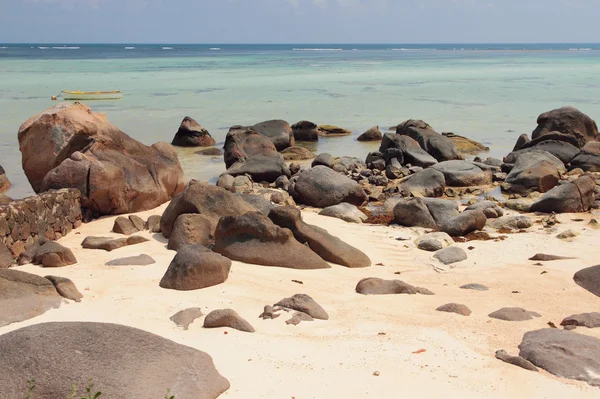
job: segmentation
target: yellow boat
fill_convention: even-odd
[[[68,91],[62,90],[61,94],[64,100],[106,100],[123,99],[123,94],[120,90],[108,91],[86,92],[80,91]]]

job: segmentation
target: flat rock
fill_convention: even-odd
[[[176,313],[172,316],[170,318],[176,325],[183,328],[183,330],[188,330],[190,324],[192,324],[195,320],[203,315],[201,308],[187,308],[189,309],[182,310]]]
[[[150,256],[146,254],[140,254],[140,255],[128,257],[118,258],[110,261],[105,264],[108,266],[144,266],[156,263],[156,261]]]
[[[238,313],[231,309],[218,309],[210,312],[204,319],[204,328],[216,328],[227,327],[246,332],[255,332],[254,328],[251,324],[241,317]]]
[[[589,291],[599,297],[600,297],[600,265],[595,266],[591,267],[576,272],[573,278],[576,284]]]
[[[596,185],[594,178],[590,176],[582,176],[572,182],[559,185],[546,192],[540,199],[532,204],[530,210],[531,212],[560,213],[568,213],[585,212],[590,210],[595,200],[595,194],[594,192]]]
[[[550,328],[527,332],[519,346],[520,351],[519,355],[539,367],[558,377],[578,380],[586,382],[591,385],[600,387],[600,339],[570,331]]]
[[[351,135],[352,131],[333,125],[319,125],[318,128],[318,132],[319,136],[332,137],[342,136],[346,136]]]
[[[63,298],[57,292],[52,282],[45,278],[32,274],[12,269],[0,269],[0,301],[2,304],[2,310],[0,313],[0,327],[13,323],[27,320],[42,314],[50,309],[59,307]],[[0,367],[5,367],[3,363]],[[21,390],[18,394],[23,394]],[[6,395],[6,390],[2,392]],[[0,373],[4,375],[7,373]]]
[[[173,259],[159,284],[163,288],[185,291],[205,288],[220,284],[227,280],[230,270],[232,262],[227,258],[217,253],[211,251],[202,245],[195,244],[182,246]]]
[[[357,293],[364,295],[380,295],[403,294],[407,294],[412,295],[416,294],[429,295],[435,295],[427,289],[413,286],[400,280],[384,280],[380,278],[365,278],[360,280],[355,289]]]
[[[78,302],[80,302],[83,296],[76,287],[74,283],[69,279],[64,277],[54,276],[45,276],[45,278],[51,281],[59,295],[60,295],[64,298],[72,300]]]
[[[521,321],[530,320],[536,317],[541,317],[541,315],[535,312],[524,310],[526,309],[515,307],[506,307],[492,313],[488,315],[489,317],[506,321]]]
[[[540,371],[531,362],[519,356],[512,356],[508,354],[505,350],[498,350],[495,354],[496,358],[502,361],[531,371],[536,371],[534,372]]]
[[[128,235],[128,236],[140,231],[138,228],[136,228],[130,219],[120,216],[115,219],[112,231],[119,234]]]
[[[600,327],[600,312],[592,312],[590,313],[585,313],[573,315],[566,318],[561,322],[560,326],[580,326],[590,328],[595,328]]]
[[[143,237],[139,236],[131,236],[126,238],[114,239],[107,237],[91,237],[86,237],[82,243],[82,247],[88,249],[102,249],[110,252],[114,250],[125,246],[134,245],[149,241],[149,240]]]
[[[558,239],[567,240],[569,240],[578,236],[579,236],[579,233],[573,230],[569,229],[570,230],[566,230],[560,233],[556,236]]]
[[[554,255],[539,253],[528,259],[534,261],[549,261],[562,260],[575,259],[572,257],[567,257]]]
[[[460,287],[462,289],[474,290],[479,291],[487,291],[490,289],[486,286],[481,284],[475,283],[469,283],[471,284],[467,284]]]
[[[292,146],[281,151],[282,157],[283,155],[284,160],[288,161],[292,161],[307,160],[315,158],[315,154],[307,149],[303,147],[297,146]]]
[[[285,298],[276,303],[274,306],[279,306],[284,308],[291,309],[301,312],[305,313],[316,319],[324,320],[328,320],[329,316],[325,310],[311,297],[305,294],[296,294],[289,298]]]
[[[461,304],[454,303],[450,303],[441,306],[436,309],[438,311],[444,312],[455,313],[460,314],[458,315],[468,316],[472,313],[470,309],[466,306]]]
[[[35,377],[35,389],[31,398],[40,399],[66,398],[72,395],[74,386],[78,393],[84,393],[89,382],[93,377],[94,388],[102,392],[102,397],[114,399],[149,398],[163,398],[168,389],[176,398],[214,399],[229,388],[229,382],[217,372],[210,355],[187,346],[181,345],[151,333],[126,326],[107,323],[69,322],[54,322],[36,324],[0,335],[1,369],[0,384],[4,398],[23,398],[29,378]]]
[[[319,212],[319,215],[332,217],[340,219],[350,223],[362,223],[367,220],[367,216],[354,205],[347,203],[341,203],[325,208]]]
[[[461,248],[454,246],[445,248],[438,251],[434,254],[434,258],[438,259],[442,263],[446,265],[457,263],[463,261],[467,259],[467,255],[465,251]]]

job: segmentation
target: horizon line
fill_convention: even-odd
[[[149,45],[154,44],[161,45],[165,44],[178,45],[208,45],[212,44],[227,45],[296,45],[300,44],[305,45],[471,45],[475,44],[479,45],[486,44],[496,45],[507,44],[523,44],[528,45],[551,44],[600,44],[600,42],[580,42],[576,41],[554,42],[515,42],[511,41],[507,42],[276,42],[272,43],[256,42],[153,42],[98,42],[94,41],[88,42],[45,41],[27,42],[8,41],[0,43],[5,44],[97,44],[113,44],[117,45],[136,44],[144,44]]]

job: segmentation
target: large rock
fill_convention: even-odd
[[[317,207],[326,207],[344,202],[359,206],[368,199],[367,195],[358,183],[351,179],[325,166],[319,165],[304,171],[290,180],[289,192],[296,202]]]
[[[587,141],[597,141],[598,129],[596,123],[587,115],[572,107],[563,107],[548,112],[542,113],[537,120],[538,125],[532,134],[532,139],[554,132],[560,132],[575,137],[579,143],[579,147],[583,147]]]
[[[61,267],[76,264],[77,260],[71,250],[54,241],[47,241],[37,249],[33,255],[32,262],[34,264],[41,265],[44,267]]]
[[[412,138],[418,142],[421,148],[434,157],[438,161],[458,160],[463,158],[459,154],[454,144],[449,138],[438,133],[428,124],[421,120],[408,120],[396,126],[396,134],[408,136]]]
[[[595,180],[590,176],[583,176],[570,183],[566,183],[555,187],[546,193],[537,201],[530,206],[530,212],[561,213],[568,213],[585,212],[590,210],[595,200]]]
[[[0,327],[13,323],[23,321],[35,317],[44,313],[50,309],[59,307],[61,302],[62,298],[57,292],[52,282],[45,278],[32,274],[12,269],[0,269],[0,302],[2,306],[2,311],[0,311]]]
[[[337,218],[345,221],[351,223],[361,223],[367,220],[367,216],[354,205],[347,203],[341,203],[323,209],[319,214],[319,215]]]
[[[359,141],[381,141],[382,139],[382,134],[378,126],[373,126],[363,133],[356,139]]]
[[[213,230],[209,219],[200,214],[181,214],[176,220],[170,233],[167,249],[178,251],[183,246],[189,244],[199,244],[205,246],[209,245],[213,239]]]
[[[313,142],[318,141],[319,134],[318,133],[317,125],[312,122],[308,121],[301,121],[291,126],[292,130],[295,140],[298,141]]]
[[[573,278],[578,285],[599,297],[600,297],[600,265],[596,265],[576,272]]]
[[[254,129],[240,126],[232,126],[227,134],[224,146],[224,159],[227,169],[227,173],[233,176],[248,174],[252,177],[254,181],[267,181],[272,182],[282,175],[290,176],[289,169],[285,164],[282,156],[278,153],[276,148],[272,141],[267,137],[253,130]]]
[[[428,167],[437,163],[438,161],[432,156],[420,147],[419,143],[410,137],[391,133],[385,133],[383,136],[379,151],[385,156],[386,151],[390,149],[400,150],[403,155],[403,164],[410,164],[413,166]]]
[[[214,186],[191,179],[185,189],[179,194],[175,196],[162,215],[160,223],[160,230],[165,237],[169,238],[175,222],[181,214],[195,213],[200,214],[207,218],[211,224],[211,231],[214,231],[220,218],[224,216],[238,216],[248,212],[257,211],[254,207],[245,201],[240,197],[222,188]]]
[[[432,168],[444,174],[446,186],[465,187],[473,186],[488,185],[492,183],[492,172],[482,170],[481,168],[470,162],[459,160],[450,160],[441,162],[432,166]]]
[[[458,135],[454,133],[450,132],[445,132],[441,134],[449,139],[450,139],[455,146],[459,154],[472,155],[478,154],[482,152],[487,152],[491,149],[480,143],[466,137]]]
[[[317,226],[307,224],[302,220],[300,211],[294,207],[277,207],[270,212],[269,217],[277,226],[291,230],[295,238],[302,244],[306,244],[318,255],[324,260],[352,268],[357,268],[370,266],[371,262],[367,255],[336,237],[330,234],[324,229]]]
[[[74,322],[52,322],[33,325],[0,335],[1,368],[0,383],[4,399],[23,398],[28,379],[35,378],[35,389],[32,397],[40,399],[68,398],[76,387],[78,396],[83,396],[89,381],[93,380],[95,390],[102,392],[102,397],[118,399],[143,398],[162,398],[168,390],[177,398],[214,399],[229,388],[229,382],[217,372],[210,356],[203,352],[171,341],[154,334],[130,327],[108,323]]]
[[[175,146],[190,147],[209,147],[215,145],[216,142],[209,132],[196,121],[187,115],[182,121],[179,128],[174,137],[171,144]]]
[[[443,194],[446,187],[446,181],[443,173],[433,168],[427,168],[412,175],[402,182],[400,186],[400,191],[404,196],[425,197],[441,197]]]
[[[173,259],[159,284],[163,288],[178,290],[183,291],[200,289],[220,284],[226,281],[231,267],[232,261],[212,251],[201,245],[183,245],[179,250]]]
[[[532,145],[533,141],[529,143],[523,148],[517,151],[511,153],[505,157],[505,163],[514,163],[518,157],[522,154],[534,151],[544,151],[548,152],[562,161],[566,165],[581,151],[578,147],[568,142],[560,140],[542,140],[537,143],[537,139],[535,145]]]
[[[288,122],[281,120],[270,120],[268,121],[261,122],[252,126],[252,130],[253,130],[269,138],[274,144],[278,152],[294,145],[295,143],[294,135],[291,127]]]
[[[522,154],[518,156],[509,174],[507,175],[503,189],[509,192],[528,193],[532,191],[545,192],[556,186],[560,178],[560,174],[566,172],[564,165],[560,160],[548,152],[534,150]]]
[[[474,231],[481,230],[484,228],[487,221],[485,214],[480,210],[468,210],[470,211],[465,211],[453,217],[446,219],[439,224],[438,229],[452,236],[464,236]]]
[[[221,218],[216,229],[214,251],[219,253],[231,259],[253,264],[284,267],[298,269],[321,269],[331,267],[309,248],[297,242],[291,231],[275,225],[269,218],[258,212],[250,212],[238,217],[229,216]]]
[[[569,169],[572,170],[578,168],[582,169],[585,172],[600,172],[600,154],[590,152],[584,149],[577,154],[571,161]],[[589,142],[589,144],[593,142]]]
[[[89,107],[82,104],[65,102],[48,109],[32,117],[20,127],[18,135],[24,170],[35,192],[64,188],[78,188],[83,196],[82,205],[100,215],[128,213],[151,209],[169,200],[184,188],[183,173],[174,149],[168,143],[158,143],[149,147],[133,139],[111,124],[103,114],[93,113]]]
[[[559,377],[584,381],[591,385],[600,387],[600,339],[569,331],[550,328],[528,332],[525,334],[519,347],[520,351],[519,355],[539,367]]]
[[[403,226],[411,227],[415,226],[429,228],[435,228],[449,219],[459,215],[458,209],[458,205],[455,201],[427,198],[408,198],[404,199],[400,199],[396,204],[393,211],[395,222]]]

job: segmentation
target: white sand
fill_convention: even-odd
[[[506,240],[457,244],[467,251],[469,259],[444,272],[434,270],[440,265],[429,253],[416,249],[412,242],[423,229],[350,224],[305,210],[304,220],[322,227],[368,254],[377,266],[354,270],[335,265],[329,270],[305,271],[234,263],[228,281],[221,285],[197,291],[183,292],[162,289],[157,285],[175,253],[166,249],[166,240],[159,235],[140,234],[156,238],[149,242],[108,252],[82,249],[80,243],[88,235],[120,237],[110,232],[115,218],[106,218],[83,226],[59,242],[72,249],[79,262],[76,266],[47,270],[31,264],[17,269],[41,275],[57,275],[71,278],[85,297],[80,304],[67,301],[59,308],[27,321],[0,328],[0,334],[33,324],[52,321],[93,321],[118,323],[140,328],[210,353],[218,369],[232,384],[222,398],[399,398],[417,395],[422,398],[558,398],[598,398],[600,391],[581,382],[559,379],[543,371],[535,373],[496,360],[493,353],[501,348],[515,355],[524,332],[546,327],[549,320],[558,325],[565,316],[600,310],[600,299],[576,285],[571,278],[577,270],[600,263],[597,248],[600,232],[586,226],[591,214],[559,215],[558,230],[548,235],[537,223],[527,234],[511,234]],[[263,306],[297,293],[308,293],[329,312],[330,321],[301,322],[298,326],[286,326],[287,313],[274,320],[259,319]],[[186,332],[169,320],[170,315],[189,307],[201,307],[205,314],[217,308],[233,308],[257,329],[253,334],[227,329],[202,329],[202,319],[197,319]],[[409,295],[363,296],[355,293],[356,282],[365,277],[397,278],[432,290],[436,296]],[[489,313],[505,306],[519,306],[542,314],[541,318],[523,322],[507,322],[488,318]],[[141,254],[150,254],[158,263],[149,266],[111,267],[104,265],[107,260]],[[474,312],[468,317],[435,311],[437,307],[450,301],[465,304]],[[537,266],[527,259],[538,252],[577,257],[573,260],[556,261]],[[554,235],[569,228],[582,233],[569,243],[558,239]],[[463,290],[458,287],[467,283],[482,283],[491,289],[486,292]],[[577,328],[576,332],[600,337],[600,329]],[[143,217],[162,213],[164,207],[138,214]],[[572,222],[571,218],[584,218],[585,222]],[[397,241],[396,237],[411,238],[407,241]],[[304,281],[302,286],[291,279]],[[422,348],[427,352],[413,354]]]

